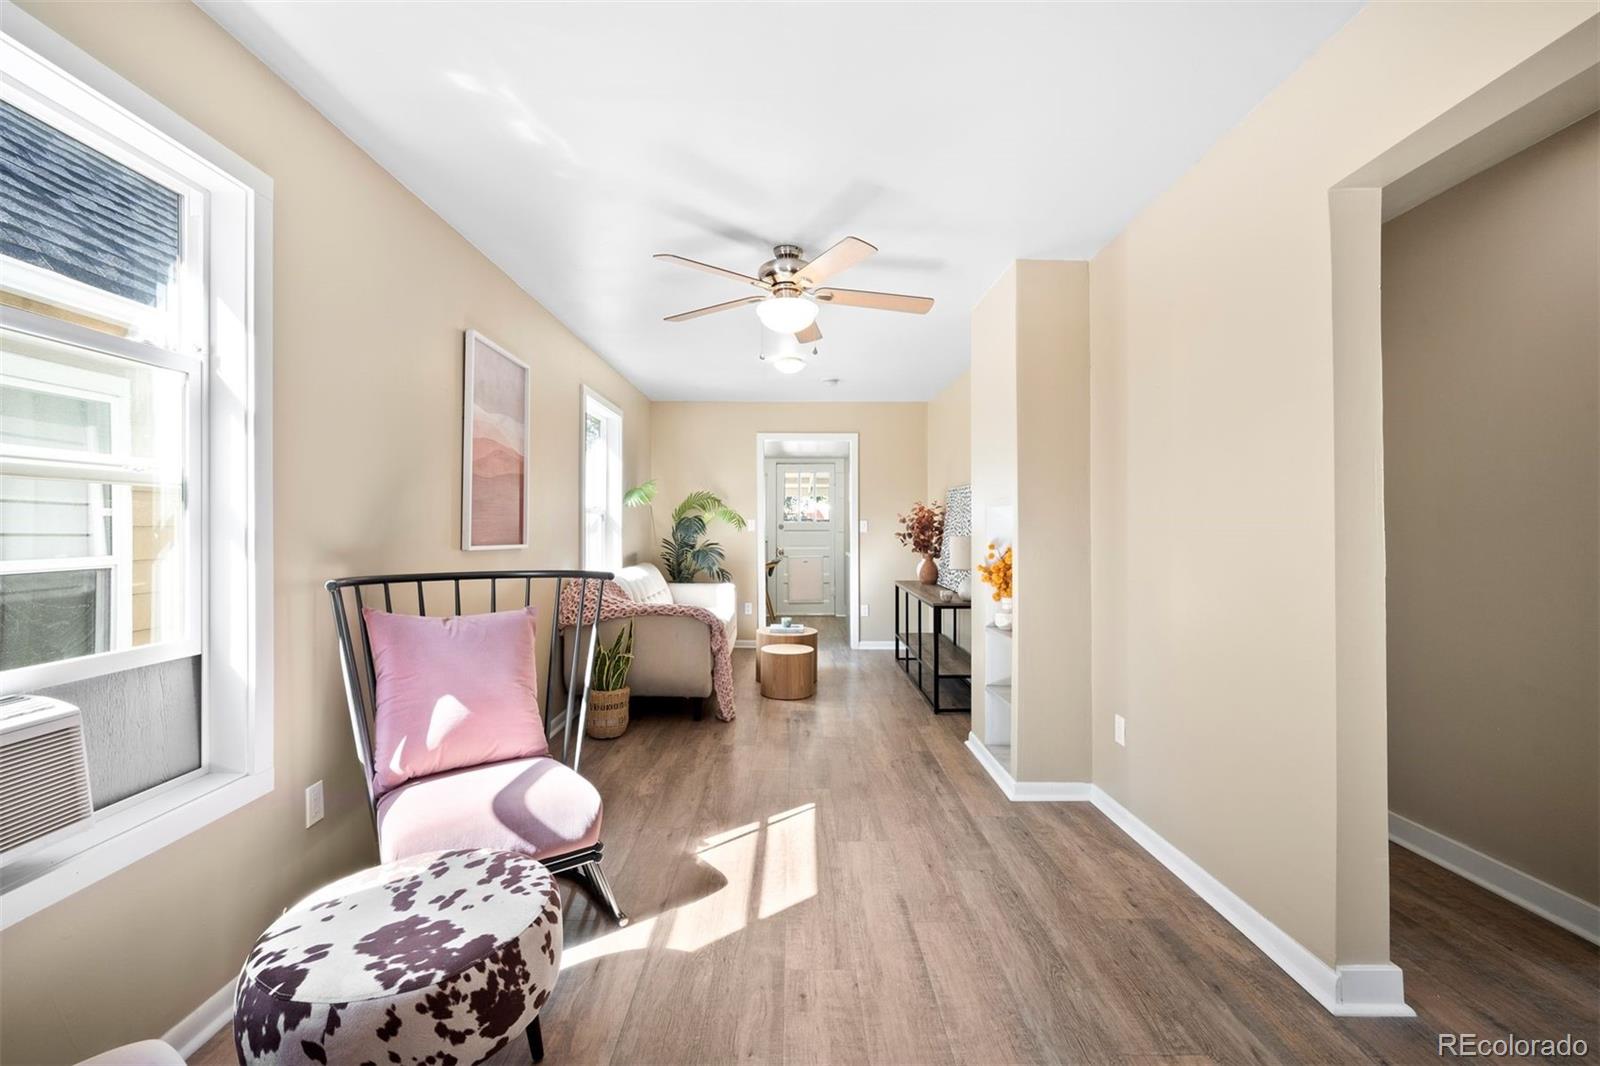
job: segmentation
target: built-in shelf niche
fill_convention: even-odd
[[[989,587],[978,581],[973,588],[974,613],[973,626],[982,625],[982,638],[985,643],[983,682],[986,705],[983,742],[999,762],[1009,770],[1015,713],[1015,704],[1012,686],[1014,655],[1013,630],[996,626],[992,619],[998,605],[993,601]],[[1013,544],[1014,510],[1009,506],[992,506],[985,509],[985,531],[987,539],[1003,549]]]

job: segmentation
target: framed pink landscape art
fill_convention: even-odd
[[[462,546],[465,551],[522,548],[528,545],[529,457],[529,366],[475,330],[465,334],[462,508]]]

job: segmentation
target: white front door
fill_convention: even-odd
[[[770,582],[774,610],[777,615],[833,615],[835,611],[836,549],[840,483],[838,462],[834,460],[778,460],[769,465],[769,559],[776,558],[780,563]]]

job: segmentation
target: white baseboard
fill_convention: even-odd
[[[896,649],[896,642],[892,640],[881,640],[869,641],[864,640],[856,642],[856,650],[881,651],[892,651]]]
[[[734,642],[734,649],[741,649],[753,650],[757,648],[757,642],[752,639],[739,639]]]
[[[1600,944],[1600,907],[1581,899],[1456,840],[1390,811],[1389,818],[1389,836],[1392,841],[1497,895],[1593,943]]]
[[[1405,1004],[1403,974],[1399,967],[1391,963],[1341,965],[1336,968],[1336,1007],[1330,1008],[1335,1015],[1350,1017],[1415,1017],[1415,1011]]]
[[[162,1039],[186,1059],[196,1054],[204,1044],[231,1022],[233,1010],[236,981],[230,980],[163,1035]]]
[[[974,735],[970,733],[966,745],[1008,799],[1020,802],[1082,802],[1091,800],[1091,785],[1081,782],[1050,782],[1016,781],[1012,775]]]
[[[1335,1016],[1412,1017],[1416,1013],[1404,1003],[1402,970],[1392,964],[1331,966],[1294,939],[1097,786],[1092,787],[1093,804],[1245,936]]]

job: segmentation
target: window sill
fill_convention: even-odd
[[[196,772],[148,795],[100,812],[87,828],[0,866],[0,931],[87,887],[273,791],[273,771],[269,768],[250,774],[216,771]]]

